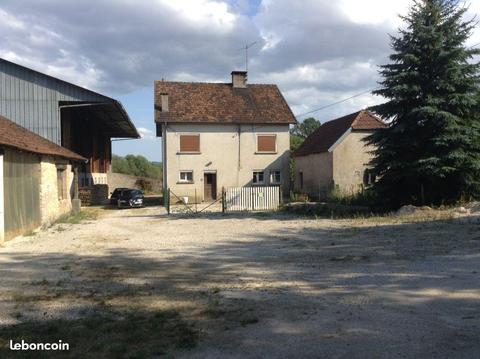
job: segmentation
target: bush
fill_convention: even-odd
[[[153,183],[150,181],[146,179],[137,179],[135,183],[135,186],[145,192],[152,192],[153,190]]]

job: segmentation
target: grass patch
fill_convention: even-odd
[[[36,232],[34,230],[30,230],[28,231],[22,235],[25,237],[28,237],[35,236]]]
[[[99,217],[99,213],[98,209],[88,208],[82,208],[82,209],[79,213],[73,214],[69,214],[61,217],[53,224],[77,224],[81,223],[85,221],[95,220]]]
[[[96,312],[91,312],[82,318],[69,320],[65,319],[60,319],[44,321],[27,321],[14,325],[0,327],[0,358],[49,358],[54,357],[75,358],[146,358],[167,355],[174,349],[188,349],[196,346],[198,338],[198,333],[191,325],[184,321],[176,311],[149,311],[131,310],[125,311],[104,310]],[[58,343],[59,340],[70,345],[70,350],[55,353],[46,351],[18,352],[9,350],[9,340],[20,343],[22,339],[30,343]]]
[[[349,205],[330,203],[294,203],[282,207],[282,211],[287,213],[302,216],[337,219],[358,218],[365,218],[373,215],[368,207]]]

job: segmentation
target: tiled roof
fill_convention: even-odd
[[[243,88],[233,88],[231,83],[199,83],[155,81],[155,121],[160,122],[206,123],[253,123],[292,124],[296,122],[294,115],[276,85],[253,84]],[[169,111],[161,113],[161,94],[168,94]]]
[[[78,154],[71,151],[48,140],[20,126],[4,117],[0,116],[0,146],[4,146],[27,152],[35,153],[39,154],[56,156],[68,159],[82,161],[86,161],[86,159]]]
[[[317,130],[307,137],[301,146],[295,151],[295,156],[305,156],[310,154],[327,152],[336,141],[340,139],[343,134],[350,128],[354,131],[372,131],[376,129],[388,127],[387,125],[375,115],[368,111],[360,111],[322,124]]]

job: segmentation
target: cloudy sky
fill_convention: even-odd
[[[397,14],[406,14],[411,1],[399,0],[149,0],[0,0],[0,57],[109,95],[121,100],[144,138],[140,140],[116,142],[113,152],[123,155],[129,153],[142,154],[153,160],[160,160],[160,142],[153,135],[153,80],[160,79],[190,81],[230,81],[230,71],[245,67],[244,53],[240,48],[247,43],[257,42],[250,50],[249,83],[274,83],[279,86],[295,114],[301,114],[374,88],[378,80],[377,65],[385,63],[389,50],[389,34],[394,34],[402,23]],[[367,93],[351,100],[312,114],[322,122],[358,110],[382,100]],[[480,0],[471,0],[468,17],[480,13]],[[472,45],[480,42],[480,31],[476,31],[468,43]]]

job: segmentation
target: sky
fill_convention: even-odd
[[[402,22],[398,14],[407,14],[410,0],[171,0],[0,0],[0,57],[105,94],[121,101],[142,136],[140,140],[114,141],[113,152],[120,155],[141,154],[152,160],[161,161],[161,141],[155,138],[153,116],[153,80],[230,82],[230,71],[245,69],[243,45],[257,42],[249,50],[249,83],[277,83],[295,115],[299,115],[332,103],[375,88],[379,80],[378,65],[386,63],[389,52],[389,35],[395,35]],[[368,93],[312,114],[312,116],[323,122],[357,111],[383,100]],[[466,17],[471,18],[480,12],[480,0],[472,0],[465,3],[470,6]],[[472,45],[480,43],[480,30],[478,26],[468,44]]]

